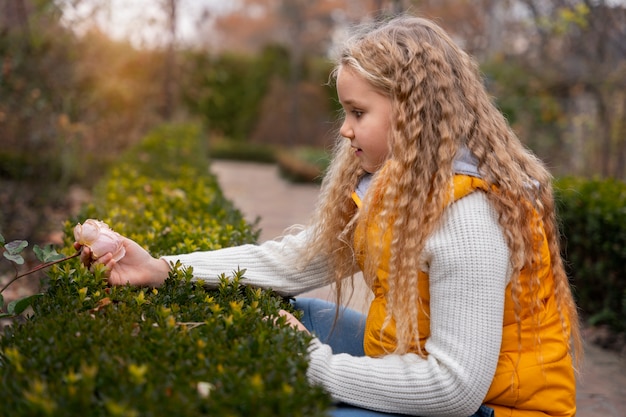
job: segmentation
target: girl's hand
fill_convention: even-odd
[[[125,251],[125,255],[119,260],[115,260],[112,253],[108,253],[95,259],[89,247],[74,243],[74,247],[78,250],[82,249],[80,258],[82,263],[86,266],[91,268],[94,264],[101,264],[105,266],[107,271],[106,274],[109,284],[114,285],[123,285],[128,284],[138,286],[158,286],[162,284],[168,276],[170,268],[165,260],[153,258],[149,253],[138,244],[132,240],[122,236],[122,241]]]
[[[306,333],[310,334],[310,333],[303,324],[290,313],[284,310],[280,310],[279,313],[281,316],[286,318],[286,322],[297,330],[306,332]]]

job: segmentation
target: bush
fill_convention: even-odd
[[[288,52],[281,46],[268,46],[259,55],[228,53],[212,56],[205,53],[189,52],[185,60],[189,67],[186,78],[183,82],[182,89],[183,101],[191,113],[201,117],[212,131],[240,141],[246,140],[257,121],[260,104],[267,91],[270,80],[274,77],[288,78],[289,58]]]
[[[243,161],[265,163],[274,163],[276,159],[275,155],[276,151],[274,145],[258,144],[248,142],[228,140],[223,139],[221,140],[212,142],[209,146],[209,154],[212,159],[221,159]]]
[[[13,416],[51,415],[74,416],[122,416],[322,416],[330,405],[329,397],[318,387],[310,387],[306,378],[308,335],[294,330],[281,318],[274,322],[280,308],[292,310],[289,303],[271,291],[245,287],[245,271],[230,271],[230,276],[222,275],[218,288],[210,290],[192,281],[193,271],[176,265],[164,285],[157,289],[107,286],[101,268],[89,273],[76,259],[51,268],[47,291],[33,303],[33,313],[24,322],[8,327],[0,341],[0,388],[3,393],[2,410]],[[84,210],[83,215],[99,217],[119,231],[132,237],[155,254],[211,249],[255,241],[257,233],[224,198],[201,158],[194,161],[200,141],[197,128],[168,126],[154,132],[113,170],[97,190],[94,204]],[[191,152],[191,164],[186,166],[187,152]]]
[[[603,180],[568,177],[558,180],[555,184],[555,195],[562,228],[564,258],[572,280],[573,289],[580,307],[591,324],[607,324],[617,331],[626,331],[626,183],[613,179]]]
[[[313,182],[320,183],[330,163],[330,155],[322,149],[303,147],[298,148],[282,151],[277,154],[277,163],[279,167],[279,171],[282,176],[290,181],[298,183],[301,182]]]
[[[129,152],[96,189],[96,203],[85,208],[78,220],[88,218],[98,218],[109,224],[112,228],[136,241],[156,256],[222,248],[256,241],[260,232],[255,225],[248,225],[240,212],[224,196],[217,183],[217,179],[209,171],[209,166],[199,128],[193,125],[162,127],[149,134],[141,144]]]
[[[219,289],[208,292],[190,282],[192,272],[175,269],[163,287],[152,291],[127,287],[107,288],[100,274],[93,275],[81,268],[68,266],[53,273],[48,292],[35,304],[34,314],[27,323],[10,328],[0,342],[0,372],[3,396],[3,410],[14,416],[50,415],[81,416],[88,410],[90,416],[128,415],[155,416],[175,415],[180,416],[320,416],[328,406],[327,396],[319,389],[308,386],[305,376],[307,337],[284,324],[276,325],[271,321],[286,304],[270,293],[241,285],[244,280],[240,271],[230,280],[223,277]]]

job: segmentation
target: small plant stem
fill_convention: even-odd
[[[41,264],[34,268],[21,274],[17,275],[13,278],[5,285],[0,289],[0,293],[4,292],[10,285],[19,279],[25,276],[36,272],[43,269],[51,266],[55,264],[63,262],[76,257],[80,255],[81,251],[79,251],[74,254],[57,260],[48,262]]]

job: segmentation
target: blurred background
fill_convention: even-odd
[[[546,162],[555,176],[566,175],[626,179],[626,1],[524,0],[229,0],[0,0],[0,232],[8,239],[27,239],[33,242],[59,241],[58,231],[70,212],[89,198],[89,190],[115,159],[150,130],[165,122],[194,122],[202,125],[208,149],[246,149],[246,158],[270,159],[294,148],[324,153],[332,141],[338,110],[334,89],[327,85],[333,47],[351,25],[380,16],[408,12],[434,19],[453,35],[454,39],[479,60],[488,88],[522,140]]]

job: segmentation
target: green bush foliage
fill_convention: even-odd
[[[125,148],[141,139],[145,133],[163,120],[162,111],[166,100],[164,89],[166,72],[163,68],[166,54],[162,49],[137,49],[128,42],[109,39],[102,31],[91,30],[77,37],[72,18],[63,12],[69,5],[55,0],[2,2],[0,6],[0,192],[0,231],[6,236],[16,236],[41,244],[48,243],[50,232],[58,232],[59,220],[51,211],[70,210],[67,194],[76,184],[81,188],[91,188]]]
[[[323,416],[330,405],[329,397],[318,387],[311,387],[306,378],[306,351],[310,336],[292,329],[278,315],[279,309],[292,310],[289,303],[271,291],[245,287],[245,271],[225,271],[217,288],[209,289],[192,280],[193,271],[176,264],[165,284],[157,289],[129,287],[108,287],[101,267],[90,272],[74,259],[51,268],[46,292],[34,301],[32,313],[25,321],[6,328],[0,343],[0,389],[3,393],[2,410],[10,416],[52,415],[57,416],[208,416]],[[153,132],[112,171],[98,188],[93,204],[84,210],[83,216],[98,217],[120,232],[135,239],[155,254],[211,249],[255,241],[257,233],[223,197],[201,156],[199,130],[192,126],[166,126]],[[68,222],[68,235],[74,222]]]
[[[266,163],[272,163],[276,162],[276,147],[271,145],[223,139],[222,140],[214,141],[209,144],[209,155],[211,159],[219,159]]]
[[[290,181],[298,183],[311,183],[309,182],[321,183],[324,175],[330,164],[330,155],[324,149],[308,147],[299,147],[281,151],[277,155],[277,163],[281,176]]]
[[[96,218],[106,222],[115,230],[141,244],[155,256],[217,249],[256,241],[260,230],[254,225],[248,225],[241,214],[223,194],[214,175],[209,172],[209,166],[200,129],[194,125],[166,125],[148,134],[142,143],[128,152],[96,188],[94,203],[85,208],[79,219]]]
[[[61,23],[63,7],[53,0],[40,0],[23,11],[23,22],[17,21],[7,28],[0,24],[0,60],[2,67],[0,74],[0,135],[3,145],[0,149],[0,176],[20,180],[40,181],[46,184],[59,183],[65,186],[72,183],[84,182],[96,175],[130,143],[136,142],[160,117],[163,54],[157,51],[141,51],[124,42],[116,42],[94,31],[78,37],[66,24]]]
[[[91,274],[83,269],[68,265],[55,271],[46,294],[35,304],[33,316],[24,324],[10,328],[0,341],[0,378],[3,394],[2,409],[13,416],[51,415],[84,416],[88,409],[89,416],[251,416],[323,416],[329,400],[320,389],[309,387],[305,377],[307,336],[286,326],[283,319],[276,325],[273,320],[285,303],[270,293],[242,285],[245,280],[240,270],[231,280],[223,277],[219,289],[207,291],[191,282],[191,271],[175,269],[162,288],[152,290],[127,287],[107,287],[101,273]]]
[[[563,238],[563,250],[567,268],[572,280],[573,289],[581,310],[591,324],[606,324],[618,331],[626,331],[626,183],[613,179],[603,180],[569,177],[559,179],[555,184],[555,193]]]
[[[555,91],[550,91],[551,86],[548,80],[542,80],[540,74],[532,73],[525,67],[514,60],[497,55],[494,59],[481,63],[481,70],[485,73],[487,85],[491,94],[497,98],[497,105],[507,118],[512,127],[529,148],[539,155],[541,159],[549,163],[554,169],[558,169],[557,175],[564,173],[571,172],[571,168],[562,158],[564,144],[561,135],[567,120],[563,105]]]
[[[190,62],[191,71],[181,88],[183,100],[192,114],[200,116],[210,129],[235,140],[243,141],[248,137],[257,121],[260,104],[267,91],[271,77],[288,78],[289,60],[288,52],[281,46],[269,46],[256,56],[232,53],[224,53],[218,56],[209,56],[204,53],[190,52],[186,59]]]

